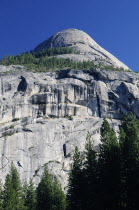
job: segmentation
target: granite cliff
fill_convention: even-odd
[[[76,145],[83,152],[87,134],[89,131],[93,139],[97,151],[100,141],[100,127],[104,117],[108,118],[111,125],[118,132],[118,126],[124,114],[131,111],[139,117],[139,74],[129,71],[109,71],[97,69],[87,70],[77,70],[71,69],[40,73],[27,70],[26,66],[16,65],[0,65],[0,177],[4,180],[12,161],[16,165],[22,180],[28,180],[33,177],[34,182],[37,184],[43,171],[44,166],[47,164],[51,172],[57,175],[64,188],[67,184],[67,179],[72,159],[72,155]],[[115,67],[121,67],[125,70],[129,68],[102,48],[85,33],[76,29],[69,29],[56,34],[35,48],[35,52],[52,47],[74,47],[80,54],[75,54],[57,55],[57,57],[68,57],[76,61],[91,60],[97,63],[104,61],[105,65],[112,65]]]
[[[131,110],[139,117],[139,74],[132,72],[118,72],[94,70],[72,70],[60,71],[57,73],[34,73],[26,71],[26,68],[21,66],[0,66],[0,117],[0,176],[4,178],[8,171],[12,160],[18,168],[22,179],[28,179],[33,176],[36,183],[37,183],[46,163],[53,173],[57,174],[63,185],[66,186],[68,173],[70,168],[71,159],[75,146],[78,145],[79,149],[83,150],[86,137],[88,130],[93,137],[96,148],[99,142],[100,132],[100,127],[104,116],[107,117],[114,128],[118,131],[118,126],[123,115]],[[73,120],[69,120],[68,116],[73,116]],[[20,163],[22,167],[17,164]]]

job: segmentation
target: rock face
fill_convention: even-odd
[[[125,69],[129,69],[128,67],[111,54],[97,44],[89,35],[84,32],[80,30],[74,29],[68,29],[59,32],[55,34],[50,38],[39,45],[35,48],[35,51],[40,51],[48,48],[59,47],[71,47],[75,49],[76,51],[80,52],[80,55],[75,54],[71,54],[61,55],[55,56],[58,57],[69,58],[75,61],[93,60],[95,64],[103,64],[104,66],[111,65],[115,67],[121,67]]]
[[[53,174],[57,174],[64,188],[67,183],[67,178],[70,167],[71,159],[75,146],[78,145],[79,149],[83,152],[87,132],[89,132],[93,137],[96,150],[99,143],[100,135],[100,127],[104,117],[107,117],[112,126],[118,131],[118,126],[123,115],[132,110],[139,118],[139,74],[131,72],[118,72],[94,70],[93,71],[85,70],[74,70],[60,71],[57,73],[34,73],[26,71],[25,67],[19,66],[0,66],[0,153],[0,176],[4,180],[5,176],[9,170],[12,160],[17,167],[23,181],[25,179],[29,180],[32,176],[36,184],[39,181],[44,165],[48,165]],[[73,116],[73,121],[67,118],[71,115]],[[20,162],[23,167],[19,167]]]

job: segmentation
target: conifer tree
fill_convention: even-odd
[[[120,179],[120,173],[119,146],[117,138],[115,132],[110,126],[107,120],[105,119],[104,118],[103,123],[101,129],[101,140],[102,144],[100,146],[100,151],[98,163],[99,179],[99,209],[109,209],[107,210],[115,209],[117,210],[119,207],[120,197],[119,199]]]
[[[12,162],[10,172],[6,177],[5,184],[4,183],[3,200],[3,208],[7,210],[23,210],[25,209],[24,204],[22,188],[19,175],[16,168],[15,167]]]
[[[65,210],[66,208],[66,198],[64,192],[62,190],[61,186],[58,181],[56,177],[54,177],[53,186],[53,203],[54,201],[53,205],[53,209],[56,210]]]
[[[38,209],[42,209],[46,210],[51,209],[52,201],[53,203],[52,188],[52,179],[50,174],[49,173],[47,168],[45,168],[44,171],[42,178],[37,188],[37,201]]]
[[[3,186],[1,180],[0,183],[0,210],[3,210]]]
[[[73,163],[69,176],[69,180],[67,196],[67,202],[68,208],[69,210],[73,210],[82,209],[82,178],[83,174],[82,169],[82,159],[80,153],[78,149],[78,147],[76,147],[73,159]]]
[[[123,209],[139,209],[139,201],[138,197],[139,193],[139,122],[136,118],[131,112],[129,115],[125,116],[120,129],[120,141],[121,161],[121,205]]]
[[[29,183],[30,184],[24,183],[23,190],[24,188],[24,201],[26,209],[27,210],[35,210],[36,208],[37,203],[36,194],[36,190],[32,181],[32,178]]]
[[[37,188],[37,209],[40,210],[65,210],[65,206],[64,193],[63,193],[61,188],[58,184],[58,183],[55,179],[49,172],[47,168],[45,168],[44,171],[42,178]]]
[[[23,184],[23,196],[25,208],[27,205],[26,204],[26,200],[28,188],[28,184],[26,180]]]
[[[90,134],[88,133],[87,135],[85,149],[85,161],[83,165],[84,167],[84,189],[83,187],[84,192],[82,200],[84,201],[84,209],[88,210],[97,209],[97,202],[96,204],[97,198],[97,188],[98,184],[97,173],[97,167],[96,152],[94,149],[92,140]]]

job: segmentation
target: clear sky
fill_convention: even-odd
[[[138,51],[139,47],[139,0],[0,0],[0,58],[5,55],[10,55],[19,54],[25,51],[29,51],[35,48],[36,45],[45,40],[58,31],[69,28],[76,28],[84,31],[90,35],[95,41],[108,51],[114,55],[133,70],[135,71],[139,71],[139,55]]]

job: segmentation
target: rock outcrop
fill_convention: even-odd
[[[67,186],[67,177],[70,169],[71,159],[75,146],[78,145],[79,149],[83,152],[87,131],[93,136],[95,146],[98,147],[100,136],[100,127],[104,117],[107,117],[112,126],[118,131],[118,126],[124,114],[130,111],[135,113],[139,118],[139,74],[131,72],[120,72],[93,70],[68,70],[51,73],[38,73],[28,72],[25,67],[19,66],[10,66],[6,67],[1,65],[0,68],[0,151],[0,176],[4,180],[5,176],[9,170],[12,160],[17,167],[20,173],[22,180],[26,179],[29,180],[31,176],[37,184],[44,167],[47,164],[53,174],[57,174],[63,186]],[[68,119],[70,115],[73,116],[73,120]]]
[[[55,34],[47,40],[43,42],[35,48],[35,51],[39,51],[50,48],[59,47],[71,47],[76,50],[75,51],[79,52],[79,54],[71,54],[59,55],[55,57],[61,58],[59,57],[66,58],[70,58],[71,60],[78,61],[84,61],[93,60],[96,65],[100,64],[104,64],[102,65],[107,66],[112,65],[112,66],[120,68],[121,67],[124,69],[129,69],[129,68],[115,57],[100,46],[87,34],[84,32],[80,30],[74,29],[68,29],[59,32]]]

